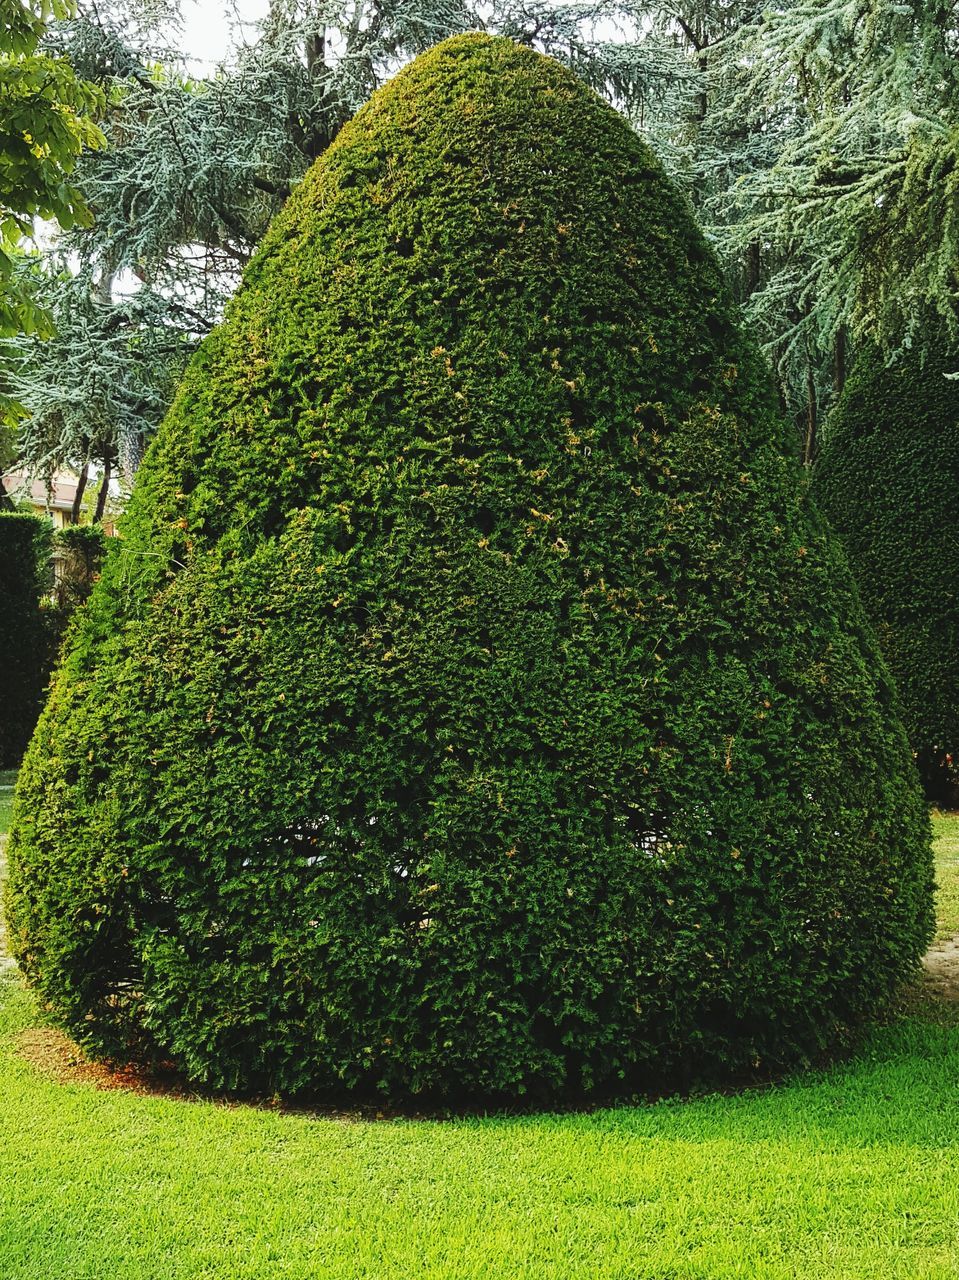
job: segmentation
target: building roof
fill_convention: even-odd
[[[78,478],[73,472],[59,472],[53,477],[49,491],[45,481],[40,479],[31,479],[25,471],[13,470],[2,475],[2,483],[8,496],[16,500],[28,500],[33,506],[46,510],[71,510],[75,500],[78,482]]]

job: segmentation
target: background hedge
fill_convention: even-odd
[[[21,777],[11,846],[10,927],[20,964],[72,1033],[98,1054],[158,1053],[212,1086],[548,1097],[619,1088],[657,1072],[700,1073],[791,1061],[830,1043],[847,1020],[876,1007],[921,954],[931,928],[931,869],[925,808],[884,669],[835,546],[807,503],[755,349],[740,333],[714,257],[654,158],[628,125],[560,66],[508,42],[468,36],[434,48],[379,92],[311,171],[267,236],[224,323],[203,345],[140,472],[119,555],[111,557],[70,648]]]
[[[32,515],[0,512],[0,767],[13,768],[19,763],[29,741],[42,706],[43,692],[50,668],[51,636],[40,602],[50,586],[50,550],[52,530],[48,522]]]
[[[56,531],[53,538],[54,552],[60,563],[55,586],[55,598],[64,626],[76,608],[85,602],[101,572],[104,560],[114,541],[105,534],[101,524],[67,526]]]
[[[55,531],[47,520],[31,514],[0,512],[0,768],[13,768],[19,765],[41,711],[45,689],[73,611],[86,600],[98,575],[109,541],[99,526],[73,526]],[[58,573],[54,574],[54,559],[61,561]]]
[[[866,608],[898,686],[903,716],[930,798],[956,803],[959,778],[959,447],[959,382],[943,376],[959,369],[959,353],[940,347],[923,358],[918,351],[887,369],[879,352],[869,348],[859,357],[826,430],[814,482],[815,497],[843,541]]]

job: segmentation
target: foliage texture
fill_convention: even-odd
[[[882,1000],[919,955],[931,929],[931,866],[924,806],[884,669],[835,546],[806,502],[755,351],[740,333],[715,260],[678,194],[631,127],[560,65],[504,40],[465,35],[436,47],[374,95],[299,186],[250,265],[225,322],[203,344],[141,469],[119,554],[111,556],[71,645],[21,776],[10,850],[9,928],[21,966],[72,1031],[99,1054],[162,1053],[208,1084],[257,1089],[380,1089],[392,1094],[581,1095],[664,1070],[707,1071],[789,1061],[831,1042],[843,1023]]]
[[[38,48],[48,17],[66,17],[70,7],[61,0],[0,0],[0,336],[35,331],[49,334],[49,323],[13,270],[20,240],[31,237],[33,217],[56,218],[64,228],[85,220],[89,213],[79,192],[66,179],[84,147],[97,147],[103,138],[90,116],[102,105],[102,94],[93,86],[78,80],[67,62]]]
[[[862,352],[830,421],[814,480],[818,503],[843,541],[866,608],[899,689],[904,720],[930,796],[942,801],[955,783],[959,749],[959,563],[955,518],[959,479],[959,382],[947,376],[954,368],[956,358],[943,349],[923,360],[917,352],[887,368],[877,348]]]
[[[371,93],[405,62],[448,36],[476,28],[502,34],[558,57],[603,92],[641,113],[689,74],[681,54],[665,41],[637,35],[640,13],[632,0],[495,0],[274,0],[261,24],[240,24],[224,64],[187,73],[182,55],[166,47],[179,7],[175,0],[96,0],[53,28],[51,44],[106,93],[106,148],[83,156],[76,175],[97,218],[60,237],[47,255],[40,287],[60,339],[47,345],[25,336],[5,345],[16,400],[29,412],[19,429],[20,461],[37,475],[94,459],[132,476],[148,439],[170,405],[172,386],[197,344],[217,321],[257,243],[297,182]]]
[[[804,402],[805,461],[815,458],[817,419],[843,388],[848,350],[869,340],[887,355],[923,343],[930,327],[946,326],[955,347],[959,314],[957,186],[959,83],[959,12],[937,0],[777,0],[773,3],[731,5],[742,21],[713,52],[707,74],[711,89],[709,121],[718,137],[722,167],[739,174],[707,195],[708,221],[728,261],[745,263],[749,318],[756,324],[775,363],[785,399],[794,409]]]

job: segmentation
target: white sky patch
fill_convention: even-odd
[[[269,0],[230,0],[226,3],[203,0],[182,0],[180,31],[170,33],[170,44],[180,49],[190,72],[197,76],[209,74],[240,44],[253,41],[256,34],[256,25],[265,19],[269,10]],[[635,39],[641,26],[627,23],[625,28],[618,23],[602,20],[592,25],[593,38],[613,41]]]
[[[195,75],[208,74],[225,59],[229,52],[245,39],[250,42],[255,36],[255,25],[268,15],[269,0],[235,0],[228,4],[210,3],[206,0],[184,0],[182,7],[182,27],[171,42],[179,45],[189,68]]]

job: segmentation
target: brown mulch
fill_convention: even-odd
[[[61,1084],[87,1084],[102,1090],[131,1092],[141,1096],[152,1096],[190,1102],[212,1102],[229,1109],[248,1108],[331,1119],[352,1123],[364,1119],[388,1119],[391,1114],[374,1105],[346,1108],[325,1104],[313,1106],[287,1102],[279,1098],[253,1097],[247,1098],[204,1091],[194,1086],[171,1068],[102,1063],[87,1058],[81,1049],[60,1030],[49,1027],[30,1027],[21,1032],[14,1042],[16,1055],[49,1079]]]
[[[125,1090],[143,1094],[189,1099],[198,1096],[177,1073],[126,1065],[109,1065],[88,1059],[77,1045],[59,1030],[47,1027],[32,1027],[23,1031],[15,1041],[18,1057],[59,1083],[87,1083],[105,1090]]]

